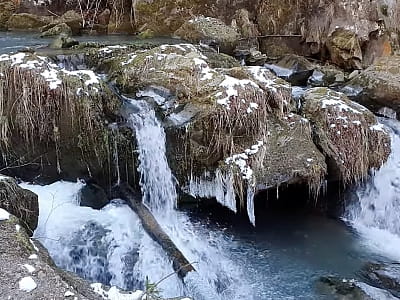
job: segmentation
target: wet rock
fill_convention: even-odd
[[[341,29],[339,28],[330,35],[327,40],[326,45],[330,54],[330,60],[335,64],[345,69],[362,69],[362,59],[363,59],[361,47],[358,38],[355,33],[349,30]]]
[[[1,1],[0,4],[0,30],[2,30],[7,29],[8,25],[7,24],[9,19],[16,10],[16,6],[14,2],[15,1]]]
[[[79,42],[67,34],[62,33],[56,37],[51,43],[49,46],[50,48],[55,49],[63,49],[70,48],[79,44]]]
[[[154,32],[150,29],[146,29],[146,30],[139,33],[138,36],[138,37],[142,39],[146,39],[154,37]]]
[[[50,23],[44,26],[40,29],[43,33],[42,35],[46,33],[49,35],[56,35],[62,33],[68,34],[72,34],[76,35],[80,33],[83,23],[82,16],[76,12],[71,10],[66,12],[60,17],[55,19]]]
[[[357,103],[350,101],[344,94],[325,88],[313,88],[306,91],[303,96],[303,102],[302,111],[304,115],[313,124],[314,132],[314,138],[318,146],[328,159],[328,169],[330,175],[346,183],[357,181],[366,176],[371,168],[379,168],[386,160],[390,152],[390,139],[387,132],[384,130],[382,125],[378,124],[374,115],[366,108]]]
[[[307,119],[295,114],[289,114],[282,120],[276,119],[267,121],[268,133],[268,137],[266,143],[266,154],[262,163],[263,167],[256,176],[260,176],[257,181],[260,185],[259,189],[266,189],[284,184],[304,184],[309,186],[313,194],[318,194],[321,183],[327,173],[327,168],[324,155],[318,149],[314,143],[312,137],[312,131],[310,123]]]
[[[81,189],[80,194],[80,206],[84,206],[89,207],[96,209],[100,209],[102,208],[109,203],[109,201],[107,195],[101,187],[97,185],[92,183],[88,183]]]
[[[19,187],[14,179],[10,177],[5,177],[0,175],[0,207],[6,210],[10,213],[18,217],[21,221],[23,225],[28,231],[31,235],[36,228],[38,223],[39,209],[39,205],[37,196],[32,192],[28,190],[23,189]]]
[[[359,75],[355,77],[346,85],[345,89],[359,102],[369,107],[375,111],[377,111],[384,106],[391,108],[399,114],[400,112],[400,101],[398,96],[400,93],[400,56],[392,56],[390,57],[384,57],[379,59],[376,63],[360,73]]]
[[[324,296],[334,297],[332,299],[345,300],[379,300],[384,299],[389,300],[393,300],[398,299],[393,296],[387,291],[381,289],[375,288],[364,283],[357,281],[353,279],[341,279],[337,277],[331,276],[321,277],[316,286],[318,291]]]
[[[40,29],[44,26],[49,24],[53,21],[53,17],[45,16],[39,16],[27,13],[22,13],[18,14],[13,14],[9,19],[7,23],[7,28],[10,30],[33,31],[40,31]]]
[[[51,28],[45,31],[41,34],[41,37],[56,36],[62,34],[68,36],[72,35],[72,31],[70,27],[65,23],[60,23],[62,24],[58,24]]]
[[[346,76],[344,71],[332,65],[316,65],[316,66],[312,74],[309,78],[307,82],[308,86],[321,87],[336,86],[342,84],[346,81]]]
[[[316,66],[303,57],[295,55],[286,55],[273,64],[267,64],[266,67],[273,71],[276,75],[288,81],[294,85],[305,86],[309,78],[313,73]]]
[[[371,284],[380,288],[385,289],[391,292],[395,297],[400,297],[400,264],[396,263],[388,264],[380,264],[370,263],[365,266],[362,271],[363,277]]]
[[[70,273],[58,269],[44,247],[36,240],[31,240],[23,227],[25,224],[14,216],[10,216],[10,220],[0,221],[0,262],[1,266],[0,281],[0,293],[4,299],[20,299],[24,300],[33,299],[64,299],[66,295],[71,294],[78,299],[83,300],[87,299],[100,300],[102,298],[94,292],[89,283],[81,279]],[[21,289],[19,284],[24,277],[26,281],[32,282],[32,286],[29,291]]]
[[[240,37],[240,35],[235,28],[227,25],[221,21],[217,19],[203,16],[199,16],[187,21],[175,32],[175,36],[194,43],[199,43],[199,42],[211,45],[213,45],[225,53],[232,53],[236,46]]]

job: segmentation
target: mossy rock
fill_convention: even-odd
[[[92,177],[104,186],[110,186],[117,176],[117,167],[114,162],[114,155],[118,152],[120,156],[121,169],[125,170],[122,175],[125,179],[134,168],[132,133],[118,130],[118,126],[110,127],[109,124],[117,121],[121,103],[119,99],[110,89],[94,72],[87,70],[67,71],[53,64],[49,58],[32,54],[19,53],[9,56],[3,56],[3,60],[0,64],[0,71],[3,77],[0,83],[1,101],[7,109],[7,113],[0,124],[3,133],[1,147],[4,160],[2,166],[14,162],[27,166],[16,169],[6,169],[10,174],[30,180],[36,176],[44,182],[60,179],[74,180],[78,177],[83,178]],[[10,91],[10,87],[12,92],[4,93],[4,89]],[[45,164],[37,163],[46,160]]]
[[[36,194],[28,190],[22,189],[16,182],[14,178],[8,177],[3,176],[0,180],[0,208],[3,208],[11,214],[18,217],[23,225],[28,231],[31,235],[36,228],[38,224],[39,208],[38,198]]]
[[[235,48],[241,36],[238,31],[234,28],[227,25],[218,19],[207,17],[200,16],[194,18],[187,21],[176,31],[174,35],[185,40],[189,41],[193,43],[198,43],[200,42],[208,44],[214,45],[219,48],[221,52],[231,54]]]
[[[21,13],[19,14],[13,14],[9,19],[7,23],[7,27],[9,30],[32,31],[40,31],[40,28],[53,22],[53,17],[45,16],[38,16],[33,14],[25,13]]]
[[[64,34],[68,36],[72,34],[72,31],[70,27],[65,23],[60,23],[49,29],[43,32],[42,31],[41,37],[58,36],[56,35]]]
[[[358,181],[367,176],[370,169],[375,168],[380,168],[387,159],[390,153],[390,138],[387,131],[377,121],[374,115],[366,108],[357,103],[350,101],[344,94],[322,87],[309,89],[303,96],[304,101],[302,109],[303,114],[312,123],[315,142],[328,159],[328,171],[331,177],[337,180],[341,180],[345,184]]]
[[[351,80],[347,84],[345,88],[356,100],[377,112],[382,107],[389,107],[396,111],[399,116],[400,114],[400,100],[399,96],[400,92],[400,56],[383,57],[377,60],[375,64],[369,67]]]

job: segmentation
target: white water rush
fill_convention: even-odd
[[[133,110],[128,119],[128,124],[134,130],[137,141],[140,162],[138,169],[141,175],[140,185],[142,190],[144,203],[151,211],[160,225],[189,262],[194,263],[195,272],[188,273],[183,281],[174,272],[171,261],[159,245],[145,231],[139,218],[123,200],[116,199],[100,210],[79,206],[81,189],[86,185],[81,182],[58,182],[45,186],[21,184],[22,187],[33,191],[39,198],[39,224],[33,236],[43,243],[58,266],[75,273],[93,282],[114,286],[128,291],[144,290],[146,278],[153,284],[165,277],[169,278],[158,284],[162,297],[185,296],[200,300],[217,299],[253,299],[252,292],[243,276],[245,272],[231,256],[236,243],[221,233],[206,228],[202,225],[191,222],[187,215],[175,209],[177,199],[176,184],[166,157],[165,133],[161,123],[157,118],[151,106],[142,100],[130,100]]]
[[[380,170],[376,171],[369,183],[359,189],[357,193],[359,201],[356,205],[352,205],[348,208],[346,217],[356,229],[364,238],[365,243],[374,250],[395,260],[400,260],[400,161],[400,122],[393,120],[383,120],[384,124],[390,130],[392,142],[391,148],[392,151],[388,160]]]

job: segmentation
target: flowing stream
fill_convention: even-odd
[[[345,222],[302,213],[279,213],[272,211],[257,215],[257,228],[220,206],[216,211],[203,211],[199,209],[176,210],[176,181],[169,167],[166,155],[165,132],[152,107],[143,99],[126,99],[134,112],[127,117],[128,124],[134,131],[138,146],[140,182],[144,201],[164,230],[189,261],[194,263],[196,271],[188,274],[183,283],[176,274],[161,282],[159,288],[163,297],[188,296],[201,300],[252,299],[256,300],[277,299],[332,299],[316,290],[314,284],[319,277],[332,274],[345,278],[358,278],[357,272],[369,261],[391,262],[400,260],[400,123],[393,120],[382,121],[391,130],[392,142],[392,153],[387,163],[371,179],[358,189],[358,202],[347,206]],[[157,282],[173,272],[172,264],[162,249],[144,230],[138,217],[122,199],[115,199],[100,211],[79,206],[79,194],[85,183],[79,182],[58,182],[45,186],[22,183],[22,187],[32,190],[39,196],[39,224],[34,234],[49,251],[57,265],[90,280],[131,290],[144,288],[146,277],[151,282]],[[28,37],[24,42],[20,37],[3,34],[0,38],[4,51],[30,45],[37,46],[38,42]]]

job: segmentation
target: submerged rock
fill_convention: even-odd
[[[360,73],[358,76],[356,76],[345,86],[344,90],[352,96],[359,102],[370,107],[375,111],[377,111],[384,106],[391,108],[399,114],[400,112],[400,102],[399,98],[400,90],[400,56],[393,56],[389,57],[380,58],[376,63]]]
[[[71,37],[70,36],[69,34],[62,33],[56,37],[51,43],[49,46],[50,48],[55,49],[63,49],[70,48],[79,44],[79,42]]]
[[[365,266],[362,271],[363,277],[367,279],[372,285],[388,290],[396,297],[400,297],[400,263],[384,264],[378,264],[370,263]]]
[[[370,286],[362,282],[352,279],[341,279],[337,277],[331,276],[321,277],[317,284],[317,289],[322,295],[332,297],[333,299],[344,300],[382,300],[384,299],[389,300],[393,300],[398,299],[387,291]]]
[[[314,139],[317,145],[328,159],[329,174],[346,183],[357,181],[366,176],[371,168],[380,168],[387,159],[390,152],[390,139],[388,134],[382,124],[378,124],[374,115],[366,108],[357,103],[350,101],[344,94],[325,88],[312,88],[304,93],[302,111],[305,117],[312,123],[314,130]]]
[[[80,194],[80,206],[85,206],[90,207],[96,209],[100,209],[102,208],[109,203],[109,201],[107,195],[101,187],[97,185],[92,183],[88,183],[81,189]]]
[[[175,36],[194,43],[203,43],[217,47],[221,52],[228,53],[232,53],[236,46],[240,38],[240,34],[236,29],[232,27],[227,25],[218,19],[213,18],[209,17],[200,16],[189,20],[182,25],[175,33]]]

